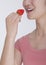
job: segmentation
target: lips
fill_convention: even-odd
[[[35,9],[26,9],[26,12],[31,12]]]
[[[35,7],[33,6],[27,6],[29,5],[25,6],[25,9],[27,13],[30,12],[34,11]]]
[[[26,12],[30,12],[34,11],[34,8],[26,8]]]

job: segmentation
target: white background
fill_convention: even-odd
[[[22,8],[23,8],[22,4],[22,0],[1,0],[0,3],[0,58],[1,56],[4,45],[6,33],[6,22],[5,24],[6,21],[5,20],[6,16],[10,14],[12,12],[16,12],[17,9]],[[27,15],[26,17],[26,13],[24,13],[23,17],[22,15],[21,23],[19,23],[17,36],[16,39],[16,40],[24,35],[25,35],[31,32],[36,28],[35,21],[36,20],[32,21],[34,20],[28,20]]]

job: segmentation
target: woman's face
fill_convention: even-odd
[[[23,0],[23,5],[26,11],[27,15],[28,18],[31,19],[37,19],[44,15],[46,12],[46,3],[45,2],[46,0]]]

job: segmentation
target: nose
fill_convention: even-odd
[[[23,0],[23,6],[25,7],[29,7],[27,6],[31,5],[33,0]]]

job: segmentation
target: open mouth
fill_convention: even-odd
[[[29,12],[35,11],[34,10],[34,8],[28,8],[30,9],[26,9],[27,14]]]

